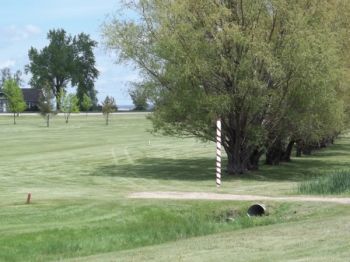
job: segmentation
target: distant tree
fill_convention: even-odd
[[[83,110],[82,103],[83,103],[84,95],[87,93],[91,100],[95,106],[97,103],[96,91],[94,88],[94,83],[96,78],[98,77],[99,73],[95,66],[95,57],[93,52],[93,48],[97,46],[97,42],[90,39],[89,35],[82,33],[73,38],[73,43],[72,43],[74,58],[74,66],[72,74],[72,85],[77,87],[77,95],[79,102],[80,109]]]
[[[59,109],[59,97],[61,90],[65,90],[66,86],[69,82],[71,78],[71,73],[73,69],[73,51],[71,47],[72,41],[72,37],[66,34],[65,30],[59,29],[61,30],[50,30],[47,37],[49,41],[49,45],[38,51],[38,50],[32,47],[29,51],[29,56],[30,64],[26,66],[26,72],[31,72],[32,76],[30,83],[32,87],[39,88],[48,85],[51,89],[52,94],[56,97],[57,109]],[[46,89],[45,93],[47,93]]]
[[[41,96],[39,100],[39,105],[40,113],[46,120],[47,127],[49,127],[50,123],[50,120],[51,116],[55,115],[56,113],[54,102],[55,96],[50,86],[46,85],[42,90],[42,92]]]
[[[11,80],[6,80],[4,84],[3,90],[7,99],[7,103],[9,111],[13,113],[13,123],[16,124],[16,115],[22,112],[26,109],[26,104],[24,100],[22,91],[17,83],[14,79],[9,79]]]
[[[95,60],[93,52],[93,48],[97,46],[96,42],[91,40],[88,35],[82,33],[77,36],[72,37],[62,29],[57,30],[50,30],[47,36],[49,41],[49,45],[40,50],[31,47],[29,51],[29,57],[30,63],[26,67],[26,73],[31,72],[32,76],[30,83],[34,88],[41,88],[45,85],[49,85],[56,100],[57,109],[59,109],[59,96],[62,89],[64,92],[69,81],[73,86],[77,86],[77,92],[80,104],[84,93],[89,93],[90,97],[96,96],[96,92],[94,88],[94,82],[98,75],[98,71],[95,67]]]
[[[80,105],[81,109],[86,112],[86,117],[88,111],[93,105],[92,99],[86,94],[85,95],[84,93],[83,98]]]
[[[62,91],[60,97],[60,111],[65,114],[64,115],[65,120],[66,124],[68,123],[70,116],[71,113],[75,113],[79,112],[78,100],[77,96],[73,94],[69,94],[65,93]]]
[[[147,100],[147,96],[145,90],[146,89],[136,87],[129,90],[129,94],[133,102],[134,106],[134,110],[142,111],[147,110],[148,106]]]
[[[17,70],[13,75],[10,68],[6,67],[4,68],[2,68],[0,72],[1,75],[0,80],[0,89],[3,88],[4,82],[5,84],[6,80],[14,80],[19,86],[23,82],[22,77],[22,72],[19,70]]]
[[[107,96],[102,104],[102,111],[104,116],[106,120],[106,125],[110,124],[109,123],[109,114],[115,111],[116,111],[117,107],[114,98],[112,97]]]

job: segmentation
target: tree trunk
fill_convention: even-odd
[[[259,168],[259,161],[261,156],[263,155],[264,151],[265,150],[260,150],[257,148],[256,148],[251,155],[249,159],[248,169],[251,170],[258,170]]]
[[[319,142],[320,149],[321,148],[326,148],[328,145],[328,138],[322,138]]]
[[[107,113],[106,116],[106,125],[110,124],[109,123],[109,113]]]
[[[242,140],[240,136],[239,132],[235,131],[235,136],[231,138],[228,145],[224,146],[224,148],[226,152],[228,160],[227,166],[227,170],[228,174],[242,174],[247,172],[248,170],[248,161],[245,161],[247,156],[243,153],[247,152],[247,150],[245,150],[245,145],[241,143]]]
[[[292,151],[295,141],[293,140],[289,142],[287,146],[285,151],[283,153],[280,160],[282,161],[289,162],[291,161],[291,155]]]
[[[296,157],[301,157],[302,155],[303,142],[302,140],[298,140],[296,143],[297,147],[296,148]]]
[[[13,116],[14,125],[16,125],[16,113],[14,111]]]
[[[227,155],[227,173],[231,175],[238,174],[243,174],[249,171],[258,170],[259,166],[259,162],[260,158],[264,151],[256,147],[253,151],[253,148],[249,148],[244,144],[239,143],[235,144],[228,148],[224,146],[225,151]]]
[[[50,115],[51,114],[47,114],[47,127],[49,127]]]
[[[304,144],[302,148],[302,153],[305,155],[311,155],[311,154],[313,147],[309,144]]]
[[[247,172],[247,171],[251,171],[258,170],[259,168],[259,160],[263,153],[263,150],[257,150],[259,149],[254,150],[251,154],[247,154],[242,150],[238,151],[228,152],[225,148],[228,160],[227,167],[227,173],[231,175],[238,174],[243,174]]]
[[[227,172],[232,175],[233,174],[242,174],[248,171],[248,165],[244,166],[244,164],[241,160],[241,158],[239,154],[236,153],[238,152],[233,152],[231,153],[227,153],[228,160],[227,167]]]
[[[266,159],[265,164],[270,165],[279,165],[282,153],[281,149],[275,147],[270,149],[269,149],[267,153],[266,154]]]
[[[58,85],[56,85],[56,91],[55,95],[56,103],[56,111],[60,111],[60,99],[61,87]]]
[[[60,111],[60,106],[59,99],[57,96],[56,99],[57,100],[56,103],[56,111],[60,112],[58,111]]]
[[[266,153],[266,159],[265,164],[270,165],[279,165],[281,157],[283,152],[282,143],[280,139],[277,139],[268,149]]]
[[[259,149],[261,148],[257,145],[249,145],[247,142],[247,132],[246,128],[248,119],[246,112],[236,112],[231,114],[228,118],[222,121],[222,136],[223,146],[227,155],[227,173],[231,175],[236,174],[243,174],[250,170],[254,170],[258,169],[259,160],[263,152]]]

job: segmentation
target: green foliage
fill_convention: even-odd
[[[308,181],[303,182],[299,184],[298,189],[299,193],[304,194],[321,194],[325,195],[330,194],[339,194],[346,193],[350,192],[350,171],[337,171],[332,174],[324,175],[318,177]]]
[[[96,60],[93,51],[94,48],[97,47],[97,42],[90,39],[89,35],[81,33],[73,38],[72,46],[74,55],[74,67],[72,77],[72,85],[77,87],[77,96],[79,103],[81,109],[84,110],[82,105],[85,93],[92,99],[93,106],[97,104],[97,99],[96,94],[97,92],[94,87],[94,83],[99,74],[99,73],[95,66]]]
[[[134,106],[134,110],[140,111],[144,111],[147,110],[148,107],[147,96],[145,89],[141,87],[135,86],[133,86],[135,87],[129,90],[129,94],[133,102]]]
[[[80,105],[82,110],[83,111],[87,112],[93,105],[92,100],[86,93],[85,95],[84,93],[83,98]]]
[[[102,103],[102,112],[106,120],[106,125],[110,124],[109,123],[109,117],[110,113],[111,113],[117,110],[117,107],[114,98],[112,97],[107,96],[103,102]]]
[[[223,144],[229,160],[227,169],[229,173],[243,173],[250,169],[256,169],[258,161],[252,162],[254,154],[270,147],[276,140],[303,139],[314,142],[326,135],[333,135],[343,129],[344,110],[343,101],[338,92],[340,82],[348,86],[344,80],[344,61],[340,43],[347,42],[345,34],[339,33],[348,25],[342,25],[339,29],[333,25],[343,9],[339,9],[339,4],[350,6],[342,1],[327,2],[275,0],[266,2],[258,0],[240,1],[185,0],[166,2],[154,0],[129,1],[126,7],[139,14],[137,19],[127,19],[117,16],[104,27],[104,35],[107,47],[118,52],[118,63],[132,61],[140,71],[144,79],[138,86],[148,86],[148,96],[155,105],[155,113],[150,117],[156,131],[161,130],[166,134],[186,136],[196,136],[206,140],[215,140],[215,121],[220,116],[223,127]]]
[[[26,72],[30,72],[32,76],[30,83],[33,87],[41,89],[48,84],[57,100],[57,107],[59,110],[59,98],[61,90],[65,91],[66,86],[70,81],[73,86],[77,86],[77,92],[80,104],[84,93],[89,93],[89,95],[95,99],[96,92],[94,89],[94,82],[98,75],[98,71],[95,67],[95,60],[93,52],[93,48],[97,46],[96,42],[90,39],[89,35],[82,33],[73,37],[67,33],[62,29],[50,30],[47,36],[49,41],[49,45],[38,51],[37,49],[32,47],[29,51],[29,56],[30,64],[26,66]]]
[[[65,122],[68,123],[69,119],[71,113],[75,113],[79,112],[78,100],[77,96],[73,94],[69,94],[65,93],[62,91],[60,95],[60,111],[64,113]]]
[[[7,99],[7,104],[9,111],[13,113],[13,116],[14,124],[16,124],[16,114],[23,112],[26,108],[26,104],[23,97],[23,94],[16,80],[12,79],[8,80],[6,80],[4,84],[3,91],[4,92]]]
[[[4,68],[2,68],[0,72],[1,75],[0,80],[0,89],[3,88],[4,85],[7,80],[14,80],[19,86],[23,82],[22,77],[22,72],[19,70],[17,70],[13,75],[10,68],[6,67]]]
[[[39,107],[40,113],[46,120],[46,124],[48,128],[50,125],[50,117],[56,114],[56,110],[54,102],[55,98],[55,96],[51,88],[47,85],[42,89],[42,91],[41,96],[39,100]]]

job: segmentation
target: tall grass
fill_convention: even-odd
[[[215,233],[279,223],[297,219],[297,217],[289,218],[287,214],[291,212],[289,204],[275,204],[271,215],[257,218],[250,218],[245,214],[249,203],[235,203],[235,208],[231,215],[232,204],[226,202],[220,203],[215,203],[204,201],[198,203],[189,201],[178,203],[169,202],[161,203],[150,203],[143,206],[137,205],[137,202],[129,201],[128,204],[133,206],[131,210],[126,209],[118,215],[84,223],[65,226],[61,225],[55,227],[23,232],[17,232],[13,234],[6,233],[0,237],[0,261],[43,261],[58,260],[72,257],[83,256],[120,250],[131,249],[148,245],[154,245],[166,242]],[[111,205],[111,210],[118,210]]]
[[[323,195],[332,194],[340,194],[350,192],[350,171],[340,171],[338,172],[318,177],[311,180],[300,183],[298,187],[298,192],[302,194],[325,194]]]

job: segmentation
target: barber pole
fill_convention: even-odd
[[[216,183],[217,187],[220,187],[221,183],[221,119],[218,119],[216,123]]]

